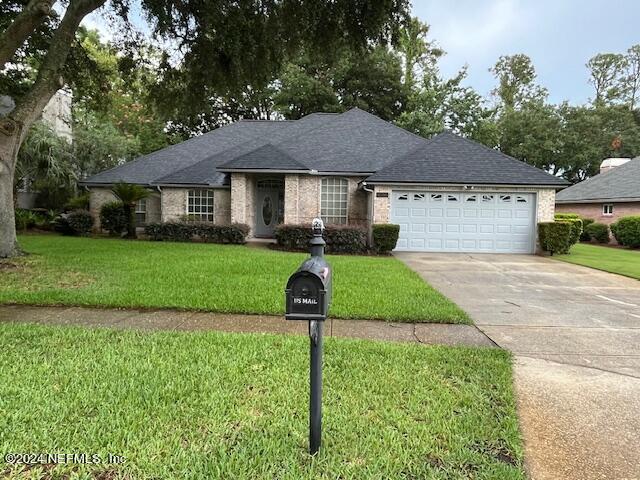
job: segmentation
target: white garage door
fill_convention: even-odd
[[[535,195],[528,193],[507,192],[485,193],[438,192],[430,191],[403,191],[393,190],[391,202],[391,222],[400,225],[400,233],[396,251],[468,252],[499,253],[534,253],[535,220]]]

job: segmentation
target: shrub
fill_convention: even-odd
[[[586,242],[590,242],[591,238],[587,230],[588,225],[592,224],[596,221],[594,219],[586,218],[582,218],[583,224],[583,231],[580,237],[580,241]]]
[[[605,224],[595,222],[590,224],[587,228],[587,232],[590,238],[598,243],[608,243],[610,238],[609,237],[609,230],[607,225]]]
[[[30,210],[20,209],[15,209],[14,216],[15,214],[15,223],[16,229],[21,230],[26,230],[32,228],[37,224],[40,219],[38,215]]]
[[[623,217],[611,226],[611,230],[619,244],[633,248],[640,248],[640,216],[628,216]]]
[[[541,248],[546,251],[551,253],[552,256],[554,253],[561,254],[568,253],[571,246],[570,242],[571,238],[572,225],[570,223],[562,222],[542,222],[538,224],[539,240]]]
[[[129,218],[122,202],[118,201],[113,201],[104,204],[100,210],[100,220],[101,228],[113,235],[120,235],[127,230],[129,222]]]
[[[89,210],[90,194],[87,192],[75,197],[70,199],[65,205],[64,208],[67,210]]]
[[[326,242],[326,249],[327,253],[363,253],[367,251],[367,230],[361,227],[334,225],[328,225],[325,229],[323,236]],[[313,235],[311,229],[308,225],[278,225],[275,230],[275,237],[278,245],[283,248],[289,250],[307,250],[309,241]]]
[[[400,227],[399,225],[391,224],[374,224],[372,227],[372,232],[373,248],[378,254],[391,252],[396,246],[399,235]]]
[[[575,244],[579,241],[583,231],[583,222],[579,215],[570,213],[557,213],[554,217],[556,222],[563,222],[571,224],[570,244],[571,246]]]
[[[66,218],[69,226],[74,234],[83,236],[89,234],[93,225],[93,218],[89,211],[85,210],[75,210],[68,214]]]
[[[242,244],[246,242],[246,238],[249,232],[249,227],[244,224],[216,225],[209,223],[164,222],[166,223],[150,223],[145,226],[145,233],[152,241],[167,241],[186,242],[198,239],[208,243]]]
[[[74,232],[70,225],[68,221],[68,214],[63,213],[55,217],[53,221],[53,227],[55,231],[64,235],[74,235]]]

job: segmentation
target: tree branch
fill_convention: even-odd
[[[16,149],[20,146],[28,130],[33,123],[41,114],[44,108],[56,91],[64,86],[64,80],[62,73],[78,27],[84,17],[104,4],[106,0],[71,0],[65,12],[63,19],[54,34],[48,50],[39,70],[35,81],[29,91],[16,106],[9,116],[3,119],[5,129],[11,130],[12,134],[17,136]],[[14,152],[13,159],[17,158],[17,152]]]
[[[26,6],[0,36],[0,70],[11,59],[17,50],[29,37],[51,11],[51,9],[56,0],[30,0]]]

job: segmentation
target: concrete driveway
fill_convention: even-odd
[[[640,479],[640,333],[640,281],[542,257],[523,255],[501,255],[398,253],[397,257],[470,314],[477,326],[497,344],[515,353],[515,383],[529,475],[534,479]]]

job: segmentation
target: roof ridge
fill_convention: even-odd
[[[411,131],[399,126],[394,123],[390,121],[385,120],[371,113],[356,106],[342,113],[345,114],[354,111],[362,112],[376,119],[377,120],[387,124],[410,135],[423,141],[427,142],[439,134],[436,134],[435,136],[428,139]]]

